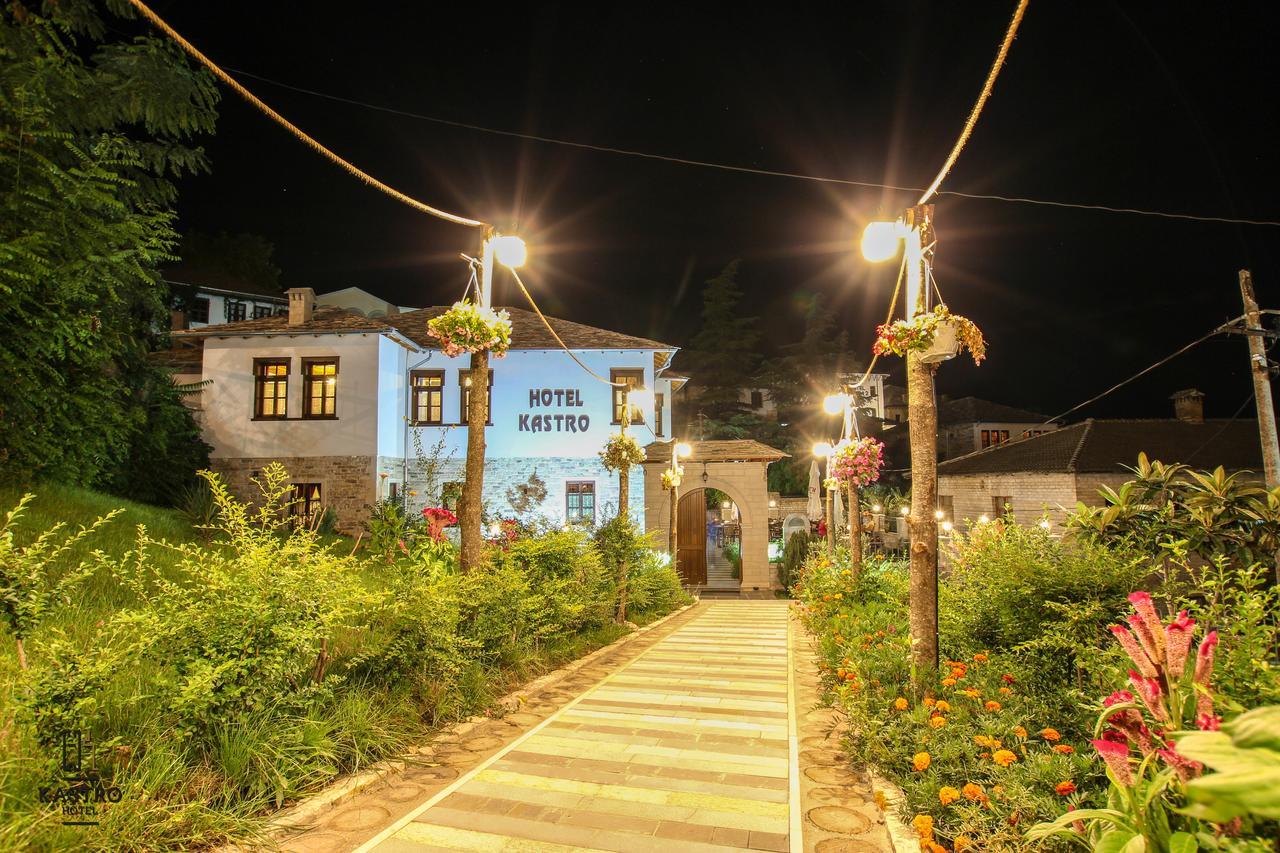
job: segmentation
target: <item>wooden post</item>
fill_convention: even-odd
[[[833,490],[827,487],[826,492],[826,506],[824,516],[826,523],[826,529],[827,549],[829,554],[834,552],[835,534],[834,503]],[[828,462],[827,469],[829,473],[829,463]]]
[[[483,505],[483,482],[486,445],[486,423],[488,419],[488,371],[489,355],[487,351],[472,352],[470,373],[471,383],[467,410],[468,416],[467,449],[464,480],[459,510],[459,518],[461,539],[460,566],[464,572],[478,567],[483,557],[482,521]]]
[[[911,468],[911,485],[909,609],[913,675],[917,694],[930,682],[938,663],[938,576],[937,569],[938,527],[935,515],[937,500],[937,417],[933,366],[922,361],[922,352],[909,350],[906,358]],[[931,204],[910,209],[904,218],[911,229],[905,240],[907,317],[930,310],[929,274],[933,241]]]
[[[1265,342],[1262,336],[1252,332],[1262,329],[1260,312],[1256,300],[1250,270],[1239,270],[1239,282],[1244,308],[1246,329],[1250,355],[1251,372],[1254,388],[1266,486],[1270,490],[1280,485],[1280,440],[1278,436]]]
[[[859,489],[851,480],[849,487],[849,512],[850,554],[850,569],[853,581],[857,582],[860,577],[863,559],[861,543],[862,529],[860,508]]]
[[[678,507],[679,499],[678,484],[673,480],[672,487],[670,491],[671,495],[669,532],[669,549],[673,569],[678,572]]]

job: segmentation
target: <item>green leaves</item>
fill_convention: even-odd
[[[1194,817],[1221,823],[1243,816],[1270,819],[1280,819],[1280,748],[1280,706],[1268,706],[1247,712],[1217,732],[1196,732],[1177,736],[1179,752],[1215,771],[1186,783],[1187,803],[1183,812]]]

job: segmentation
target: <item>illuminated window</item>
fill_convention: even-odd
[[[1025,430],[1022,434],[1022,438],[1027,438],[1039,436],[1045,434],[1046,430]]]
[[[981,447],[984,448],[995,446],[1008,442],[1010,437],[1010,430],[991,430],[983,429],[980,435],[981,443]]]
[[[595,525],[595,481],[566,482],[566,521],[571,524],[580,523],[590,525]]]
[[[623,407],[626,393],[631,388],[643,387],[644,373],[643,369],[610,369],[610,381],[614,383],[613,390],[612,423],[620,424],[622,420]],[[631,416],[632,421],[638,423],[644,423],[643,413],[632,411]]]
[[[292,492],[290,509],[291,513],[301,525],[310,526],[315,524],[319,514],[323,511],[321,503],[322,489],[320,483],[294,483]]]
[[[254,359],[255,392],[254,419],[283,419],[287,417],[287,408],[289,359]]]
[[[224,303],[224,311],[227,322],[242,321],[246,319],[246,303],[236,300],[226,300]]]
[[[443,423],[443,393],[444,371],[435,371],[419,370],[411,372],[412,420],[415,425],[431,424],[436,425]]]
[[[338,359],[303,359],[303,417],[311,419],[336,418],[336,403],[338,364]]]
[[[469,370],[459,370],[460,401],[459,424],[465,424],[469,423],[468,414],[471,388],[472,384]],[[492,425],[492,410],[490,405],[493,383],[493,371],[491,368],[488,372],[488,391],[485,402],[486,420],[486,425]]]
[[[209,312],[210,302],[208,298],[204,297],[197,297],[191,301],[189,312],[189,322],[209,323]]]
[[[663,423],[664,419],[665,397],[664,393],[655,393],[655,436],[664,436]]]

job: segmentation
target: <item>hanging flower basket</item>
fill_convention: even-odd
[[[921,352],[924,363],[934,363],[947,360],[967,349],[976,364],[980,364],[986,354],[986,342],[981,332],[971,320],[950,312],[945,305],[939,305],[934,311],[917,315],[909,320],[901,320],[878,326],[873,352],[877,355],[889,353],[903,357],[910,351]]]
[[[661,477],[662,486],[664,490],[670,490],[681,485],[684,470],[683,466],[678,466],[674,470],[670,469],[664,470]]]
[[[508,311],[495,311],[467,301],[455,302],[445,313],[428,321],[428,334],[439,340],[446,355],[453,357],[466,353],[488,351],[496,358],[502,358],[509,348],[511,340],[511,325]]]
[[[604,466],[610,472],[629,469],[630,467],[644,462],[646,458],[645,451],[632,436],[622,433],[618,433],[610,436],[604,448],[599,455]]]
[[[864,437],[838,447],[832,458],[833,473],[839,481],[856,488],[862,488],[877,481],[884,462],[883,452],[884,446],[879,440],[869,437]]]

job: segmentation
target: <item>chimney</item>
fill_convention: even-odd
[[[1204,394],[1197,389],[1192,388],[1179,391],[1170,396],[1174,403],[1175,414],[1178,420],[1188,423],[1200,424],[1204,422],[1203,406]]]
[[[300,288],[291,288],[286,291],[288,299],[288,326],[298,326],[311,322],[313,316],[316,296],[314,290],[308,286]]]

